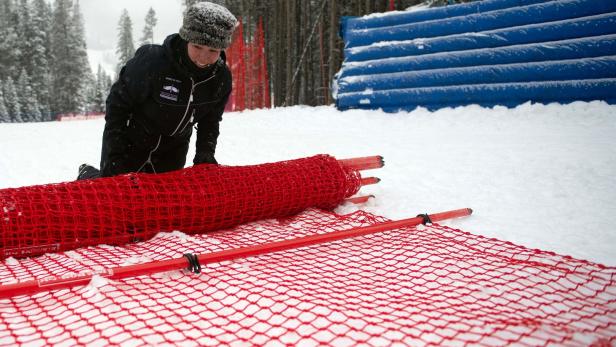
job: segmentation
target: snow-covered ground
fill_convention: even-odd
[[[428,112],[422,109],[394,114],[357,110],[341,112],[332,107],[292,107],[225,114],[216,159],[226,165],[254,164],[291,159],[324,153],[343,158],[381,154],[387,159],[385,168],[365,172],[383,179],[378,185],[361,188],[363,194],[373,194],[377,197],[359,208],[391,218],[406,218],[421,213],[469,207],[475,211],[472,217],[442,223],[471,232],[601,263],[616,267],[616,107],[600,102],[578,102],[568,105],[522,105],[514,109],[499,107],[488,109],[472,106]],[[75,178],[78,165],[84,162],[98,164],[103,120],[29,124],[0,124],[0,188],[68,181]],[[356,207],[343,205],[337,212],[346,213]],[[192,146],[189,158],[195,153]]]

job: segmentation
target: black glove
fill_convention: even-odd
[[[217,165],[218,163],[215,158],[213,153],[205,152],[196,153],[193,163],[194,162],[195,165],[202,164],[215,164]]]
[[[101,177],[101,173],[99,170],[92,166],[87,164],[81,164],[79,168],[77,180],[81,180],[99,178]]]

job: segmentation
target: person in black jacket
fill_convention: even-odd
[[[105,177],[134,172],[160,173],[184,168],[191,135],[195,126],[197,134],[194,164],[217,164],[215,152],[219,130],[219,126],[226,103],[232,90],[231,74],[226,64],[224,49],[230,45],[232,36],[238,21],[225,7],[209,2],[201,2],[187,9],[179,33],[168,36],[162,45],[146,45],[139,48],[132,59],[122,68],[118,79],[112,87],[106,102],[105,126],[103,135],[100,171],[86,164],[80,167],[78,179]]]

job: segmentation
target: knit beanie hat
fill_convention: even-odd
[[[220,5],[210,2],[199,2],[187,9],[184,15],[183,24],[179,32],[181,38],[191,43],[208,46],[217,49],[224,49],[230,46],[233,32],[238,24],[238,22],[234,15],[226,8]]]

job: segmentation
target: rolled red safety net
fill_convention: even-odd
[[[163,174],[130,174],[107,178],[0,190],[0,258],[34,256],[49,252],[73,249],[78,247],[101,244],[117,245],[151,238],[159,232],[179,230],[187,234],[215,230],[261,219],[289,216],[310,207],[331,209],[358,191],[362,183],[357,166],[351,167],[326,154],[307,158],[250,166],[227,166],[201,165]]]

